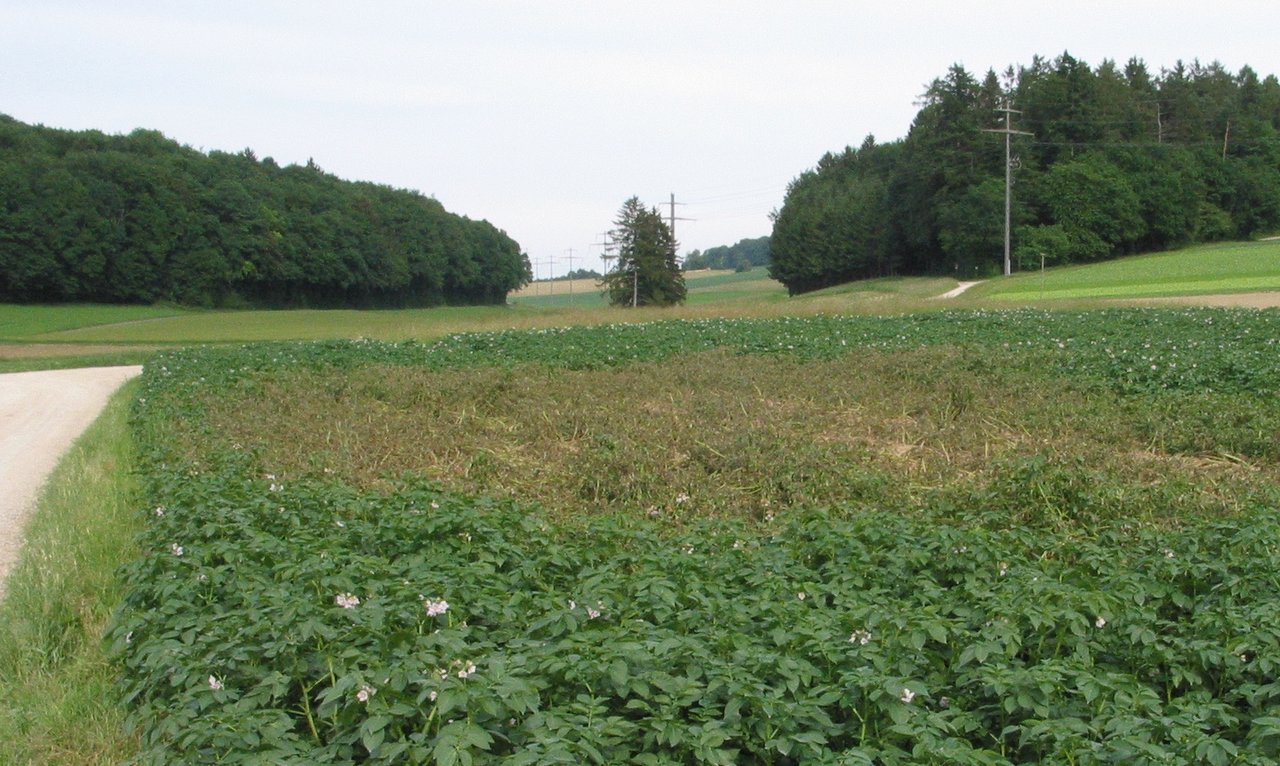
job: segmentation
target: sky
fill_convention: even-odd
[[[790,2],[634,0],[418,0],[199,2],[176,0],[6,0],[0,7],[0,112],[28,124],[120,134],[146,127],[202,151],[253,151],[284,165],[312,161],[336,176],[420,191],[456,213],[489,221],[522,244],[540,278],[578,268],[600,268],[601,243],[624,201],[632,196],[670,216],[672,195],[681,253],[767,235],[790,181],[828,152],[859,145],[869,133],[882,143],[905,137],[927,85],[957,63],[978,76],[1065,52],[1096,67],[1103,60],[1143,59],[1152,73],[1192,60],[1280,75],[1280,4],[1273,0],[939,1],[794,0]]]

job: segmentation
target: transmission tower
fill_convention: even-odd
[[[676,220],[687,221],[691,221],[696,219],[680,217],[675,216],[675,209],[678,204],[683,206],[686,203],[677,203],[675,199],[674,193],[671,192],[669,202],[670,211],[669,216],[669,227],[672,240],[673,258],[677,257],[675,251],[676,246],[675,225]]]
[[[612,238],[612,232],[604,232],[597,235],[602,238],[601,242],[592,243],[590,247],[598,247],[602,248],[600,258],[604,263],[604,273],[608,273],[610,269],[610,262],[618,257],[615,251],[616,244]]]

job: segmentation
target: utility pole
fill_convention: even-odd
[[[549,286],[550,294],[554,296],[554,285],[551,279],[554,262],[553,258],[549,257],[546,260],[538,262],[537,266],[547,266],[547,281]]]
[[[673,260],[676,256],[675,249],[676,245],[675,228],[675,223],[677,220],[688,221],[695,219],[683,218],[677,218],[675,214],[675,208],[677,204],[682,205],[686,203],[676,203],[674,193],[671,193],[669,203],[670,208],[669,219],[669,227],[672,240],[673,253],[672,251]]]
[[[573,273],[574,248],[567,248],[568,272],[568,276],[569,294],[572,295],[573,291],[573,278],[572,271]]]
[[[1025,131],[1017,131],[1012,128],[1012,115],[1022,113],[1013,109],[1007,105],[996,110],[1005,114],[1003,129],[984,129],[983,132],[1002,133],[1005,138],[1005,198],[1004,221],[1004,275],[1008,277],[1011,273],[1011,202],[1012,172],[1014,160],[1011,156],[1011,139],[1013,135],[1034,135]]]
[[[613,231],[601,233],[598,236],[602,237],[602,242],[592,244],[592,247],[598,246],[602,248],[600,258],[604,265],[604,274],[608,275],[612,269],[611,262],[616,259],[619,260],[617,269],[621,270],[621,262],[618,255],[615,250],[616,243],[613,239]],[[605,284],[602,280],[602,285]]]
[[[604,263],[604,273],[606,274],[611,270],[610,262],[618,257],[614,252],[615,243],[612,240],[612,236],[611,232],[607,232],[598,234],[604,241],[591,244],[592,247],[602,247],[600,258]]]

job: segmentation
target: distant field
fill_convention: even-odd
[[[512,295],[507,306],[468,307],[398,310],[293,310],[209,311],[151,307],[84,306],[0,306],[0,344],[131,344],[146,345],[358,338],[383,340],[432,339],[459,332],[720,317],[762,317],[827,313],[898,314],[954,307],[1002,307],[1014,302],[1085,306],[1115,299],[1142,299],[1280,290],[1280,241],[1208,245],[1102,263],[1063,267],[988,280],[953,301],[932,300],[957,284],[949,277],[899,277],[860,281],[790,298],[762,267],[746,272],[702,271],[687,273],[688,302],[682,307],[621,310],[608,306],[594,279],[565,282],[537,282]],[[0,353],[0,369],[41,367],[31,353]]]
[[[1054,268],[1043,272],[1028,272],[1006,279],[992,280],[972,290],[970,298],[991,298],[1001,301],[1032,301],[1044,299],[1134,298],[1276,290],[1280,290],[1280,241],[1203,245],[1176,251],[1139,256],[1101,263]]]
[[[767,268],[761,267],[744,272],[701,270],[685,273],[685,280],[688,291],[688,303],[694,305],[716,302],[731,302],[739,300],[785,300],[786,292],[782,285],[769,278]],[[513,294],[510,301],[513,305],[543,308],[587,308],[608,306],[607,300],[597,280],[581,279],[571,281],[542,281],[536,282]]]
[[[29,338],[38,341],[95,343],[110,342],[172,343],[245,342],[258,340],[348,338],[406,339],[416,337],[432,337],[464,329],[510,327],[521,312],[513,307],[443,307],[431,309],[381,310],[259,310],[190,312],[153,322],[133,324],[109,324],[45,333]]]
[[[0,304],[0,339],[23,339],[54,332],[86,327],[132,322],[138,322],[186,314],[185,310],[171,307],[94,305],[22,305]]]
[[[60,319],[55,308],[0,306],[14,318],[13,326],[23,325],[21,333],[0,328],[0,340],[19,340],[25,343],[125,343],[172,344],[349,338],[396,340],[436,338],[456,332],[530,328],[764,312],[775,313],[785,308],[805,310],[805,302],[787,303],[785,289],[768,278],[765,268],[746,273],[696,272],[688,277],[689,301],[685,307],[620,310],[608,306],[593,280],[576,280],[570,295],[568,282],[538,282],[513,295],[508,306],[456,307],[395,310],[303,310],[191,311],[169,310],[167,315],[154,308],[120,309],[105,306],[97,322],[91,310]],[[37,311],[29,319],[23,313]]]

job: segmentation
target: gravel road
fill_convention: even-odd
[[[41,487],[57,462],[75,440],[99,414],[112,393],[127,380],[141,372],[141,366],[124,366],[0,374],[0,598],[4,597],[4,582],[20,551],[23,528]]]

